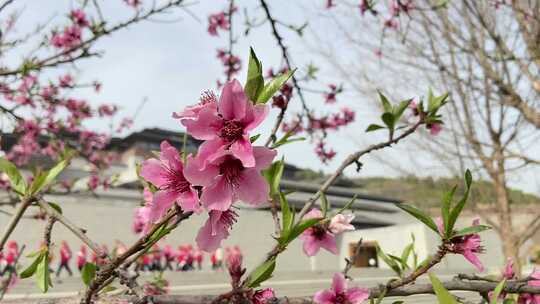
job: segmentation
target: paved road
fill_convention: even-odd
[[[311,296],[318,290],[330,287],[331,272],[282,272],[277,274],[263,286],[274,287],[278,295],[291,297],[302,296]],[[175,272],[164,275],[171,283],[170,290],[172,294],[183,294],[198,295],[219,294],[229,290],[228,276],[224,273],[202,272],[179,273]],[[84,288],[79,277],[71,277],[53,281],[54,287],[45,297],[61,297],[74,296]],[[378,270],[364,270],[353,272],[354,284],[366,287],[371,287],[384,282],[391,278],[389,272]],[[31,279],[20,281],[14,289],[6,296],[4,300],[34,299],[44,297],[39,291]],[[428,295],[407,297],[407,303],[436,303],[434,296]],[[439,274],[440,279],[450,279],[451,275]],[[462,292],[459,296],[471,298],[471,294]],[[391,303],[397,299],[389,298],[382,303]]]

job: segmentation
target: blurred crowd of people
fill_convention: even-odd
[[[176,249],[170,245],[160,246],[156,244],[144,254],[139,257],[135,264],[135,270],[146,272],[177,271],[185,271],[202,270],[207,255],[210,269],[216,271],[221,271],[232,257],[242,259],[243,255],[238,246],[227,247],[223,249],[219,248],[211,254],[205,253],[199,249],[189,244],[180,245]],[[57,251],[59,258],[56,267],[55,273],[58,278],[64,271],[70,276],[74,275],[71,267],[73,256],[72,250],[66,241],[62,241],[55,253],[54,246],[49,255],[49,261],[51,269],[55,263],[55,254]],[[7,273],[15,271],[15,267],[19,254],[19,245],[14,241],[10,241],[7,245],[4,251],[0,252],[0,277]],[[86,263],[92,263],[98,266],[103,265],[106,261],[84,245],[81,245],[75,256],[75,264],[80,273]],[[127,248],[122,242],[117,240],[110,252],[106,245],[102,245],[101,250],[113,256],[117,256],[126,252]]]

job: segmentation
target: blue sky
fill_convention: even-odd
[[[144,98],[148,100],[135,122],[134,131],[149,127],[158,127],[174,130],[182,130],[181,126],[171,118],[171,113],[196,102],[201,92],[209,88],[214,89],[216,79],[222,77],[222,68],[215,55],[217,47],[226,47],[226,35],[214,39],[206,33],[206,15],[225,8],[227,1],[213,0],[196,3],[187,7],[193,15],[180,11],[173,15],[158,17],[156,21],[139,24],[117,33],[111,38],[104,38],[96,47],[105,52],[101,58],[82,62],[76,75],[79,79],[91,81],[98,78],[104,85],[99,96],[89,91],[80,91],[81,96],[93,103],[112,102],[121,106],[121,116],[132,116]],[[338,153],[335,160],[328,165],[322,165],[313,152],[312,146],[307,142],[292,144],[281,150],[287,161],[302,167],[331,172],[347,154],[367,144],[380,140],[380,136],[366,135],[363,131],[367,125],[378,119],[374,96],[358,96],[346,92],[340,97],[337,105],[330,108],[322,102],[321,97],[315,94],[308,94],[309,103],[323,112],[338,109],[345,105],[357,111],[356,123],[332,136],[331,142]],[[336,79],[337,74],[313,54],[311,32],[330,34],[317,10],[323,6],[324,1],[306,0],[297,1],[271,0],[271,5],[275,15],[294,24],[301,24],[308,20],[310,25],[304,38],[283,30],[286,44],[292,46],[290,50],[295,65],[302,70],[311,61],[321,66],[318,83],[312,83],[310,88]],[[250,45],[254,48],[265,67],[281,65],[280,53],[270,32],[269,24],[264,24],[245,37],[239,33],[239,43],[235,45],[236,53],[246,61]],[[63,24],[63,12],[70,7],[77,7],[77,1],[42,1],[22,0],[17,4],[25,7],[19,28],[21,33],[30,29],[36,21],[45,21],[52,16],[56,16],[52,24]],[[401,166],[411,171],[426,174],[441,175],[441,167],[434,162],[425,161],[422,169],[415,168],[416,164],[409,162],[415,157],[404,152],[411,147],[407,145],[382,154],[386,158],[398,159]],[[355,174],[353,170],[347,171],[351,176],[395,176],[397,172],[374,158],[366,158],[361,175]],[[114,20],[120,20],[130,17],[134,12],[120,0],[104,0],[104,14]],[[540,193],[538,170],[514,178],[513,183],[530,192]],[[268,134],[271,124],[270,118],[260,130],[263,135]],[[97,128],[107,129],[107,122],[93,122]],[[254,5],[255,1],[239,1],[241,6]],[[243,18],[239,16],[233,25],[238,29]],[[243,83],[245,71],[238,76]],[[257,13],[262,17],[262,11],[258,8]],[[273,117],[278,110],[272,110]]]

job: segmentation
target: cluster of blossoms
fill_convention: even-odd
[[[83,124],[87,120],[94,117],[110,117],[116,115],[117,109],[114,105],[103,104],[93,108],[87,101],[66,96],[67,92],[75,86],[73,77],[69,74],[62,75],[55,81],[48,81],[47,85],[42,85],[38,75],[30,74],[11,84],[4,84],[0,86],[0,93],[5,100],[14,107],[27,108],[33,116],[17,120],[14,131],[21,134],[18,141],[9,151],[5,151],[8,158],[19,166],[27,163],[33,155],[42,154],[55,158],[67,148],[62,137],[68,137],[79,146],[83,156],[99,167],[107,166],[111,160],[111,155],[99,151],[108,143],[110,136],[105,134],[86,130]]]
[[[196,139],[203,140],[196,155],[188,155],[185,163],[178,150],[166,142],[161,145],[160,159],[148,159],[142,165],[140,175],[147,181],[153,184],[157,189],[153,194],[147,193],[147,205],[136,214],[148,224],[156,223],[175,202],[185,212],[192,211],[196,213],[207,212],[209,217],[199,232],[196,241],[201,249],[210,252],[219,247],[222,240],[226,238],[237,217],[233,204],[238,201],[257,206],[268,202],[269,196],[269,186],[260,171],[270,166],[277,152],[264,147],[255,146],[251,144],[249,132],[258,126],[268,114],[268,107],[264,105],[254,105],[246,96],[241,85],[236,79],[225,84],[219,99],[212,93],[205,93],[198,104],[185,108],[182,112],[174,113],[173,117],[186,127],[187,133]]]
[[[73,24],[67,26],[61,31],[57,31],[52,34],[50,41],[51,45],[59,49],[69,50],[80,45],[82,41],[82,32],[84,28],[87,28],[91,25],[87,18],[85,12],[80,9],[72,10],[69,16]]]
[[[335,157],[336,153],[333,149],[327,146],[326,139],[329,131],[337,131],[355,121],[355,112],[348,107],[344,107],[339,112],[316,117],[313,113],[303,119],[295,118],[289,122],[284,122],[282,125],[282,131],[294,133],[306,132],[316,139],[315,144],[315,152],[319,158],[324,163],[326,163]]]
[[[226,51],[222,49],[218,49],[217,52],[217,57],[221,62],[223,65],[225,70],[225,74],[230,76],[235,75],[240,71],[242,66],[241,59],[237,56]],[[218,86],[221,87],[221,83],[218,83]]]
[[[215,13],[208,16],[208,28],[207,30],[210,35],[214,36],[218,36],[218,29],[225,30],[223,31],[228,31],[230,28],[228,13],[226,12],[220,11],[222,12]]]
[[[208,25],[207,30],[210,36],[216,37],[220,36],[218,30],[225,31],[231,31],[230,17],[237,11],[237,8],[233,6],[228,8],[227,11],[222,11],[208,15]],[[242,64],[241,59],[230,51],[225,50],[221,48],[217,48],[217,57],[224,67],[224,72],[227,80],[231,79],[240,71]],[[222,87],[223,83],[218,79],[217,84],[218,88]]]

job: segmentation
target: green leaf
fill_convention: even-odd
[[[471,187],[472,179],[471,173],[468,169],[465,174],[466,188],[466,189],[465,193],[463,197],[456,205],[452,210],[450,214],[448,226],[450,227],[454,227],[455,223],[456,222],[458,217],[462,211],[468,199]]]
[[[375,124],[370,124],[365,131],[366,132],[370,132],[382,129],[385,129],[385,127]]]
[[[339,214],[344,212],[345,210],[349,209],[351,205],[355,202],[357,198],[357,194],[355,194],[348,203],[341,208],[337,213]]]
[[[409,257],[414,248],[414,243],[410,243],[410,244],[406,246],[402,252],[401,257],[401,259],[406,267],[403,267],[409,269],[408,263]]]
[[[302,233],[307,229],[319,223],[322,219],[323,218],[309,218],[311,219],[306,219],[302,221],[295,226],[294,227],[291,232],[289,239],[291,241],[295,239]]]
[[[430,273],[429,272],[429,277],[438,300],[439,304],[457,304],[457,302],[453,296],[446,289],[440,281],[434,274]]]
[[[253,143],[261,136],[261,134],[257,134],[255,135],[250,137],[250,142]]]
[[[390,267],[394,272],[400,276],[401,276],[402,272],[400,266],[396,263],[397,262],[385,254],[382,250],[378,244],[376,247],[377,255],[382,259],[384,263]]]
[[[68,166],[70,161],[70,157],[65,159],[56,164],[54,167],[49,170],[44,172],[37,177],[39,178],[35,178],[30,188],[30,194],[33,195],[37,193],[56,179],[59,174]]]
[[[49,204],[48,202],[49,206],[56,210],[59,214],[62,214],[63,213],[62,209],[59,205],[55,203],[49,202]]]
[[[506,298],[508,299],[504,299],[503,304],[516,304],[516,301],[515,300],[511,298]]]
[[[394,117],[390,112],[386,112],[382,114],[381,118],[383,122],[384,122],[388,129],[393,130],[394,130],[395,122]]]
[[[20,278],[23,279],[33,276],[37,269],[38,265],[41,261],[43,252],[41,251],[37,251],[38,255],[35,259],[30,266],[27,267],[24,271],[20,273]]]
[[[282,193],[279,194],[282,216],[282,229],[280,238],[280,242],[283,246],[290,242],[289,237],[292,227],[294,223],[294,213],[291,209],[288,203],[286,196]]]
[[[267,261],[262,264],[252,271],[246,280],[244,284],[246,287],[253,288],[260,286],[261,283],[267,280],[271,277],[275,267],[276,262],[274,257],[273,259]]]
[[[46,250],[39,256],[41,257],[40,261],[37,266],[36,271],[36,278],[38,286],[43,293],[46,293],[48,290],[52,285],[49,268],[49,254],[47,250]]]
[[[392,113],[393,108],[390,102],[387,97],[383,94],[381,93],[383,92],[378,91],[379,98],[383,106],[384,112]]]
[[[284,161],[282,158],[282,160],[274,162],[268,169],[264,170],[263,169],[263,174],[267,180],[270,186],[271,193],[270,193],[272,197],[276,195],[279,195],[280,191],[280,184],[281,178],[283,174],[284,168]]]
[[[476,226],[471,226],[460,230],[453,234],[452,237],[456,237],[468,235],[482,232],[483,231],[491,229],[491,227],[490,226],[482,225],[474,225]]]
[[[285,135],[280,139],[274,143],[271,147],[271,149],[275,149],[286,144],[293,143],[293,142],[302,141],[306,139],[305,137],[301,137],[289,138],[296,133],[294,129],[285,133]]]
[[[264,86],[264,79],[262,75],[262,65],[254,52],[253,48],[250,48],[250,56],[248,64],[248,72],[246,84],[244,89],[246,95],[251,101],[256,102],[258,97]]]
[[[396,204],[397,207],[403,210],[416,218],[422,222],[428,227],[434,231],[438,234],[439,232],[437,226],[431,217],[429,216],[419,209],[415,207],[409,205],[403,204]]]
[[[490,304],[497,304],[498,302],[499,297],[505,285],[506,281],[506,279],[503,279],[496,287],[491,297]]]
[[[443,227],[445,227],[445,236],[448,238],[451,234],[453,229],[454,228],[449,226],[449,219],[451,206],[454,194],[458,186],[454,186],[452,190],[448,192],[446,192],[443,198],[442,203],[441,211],[443,222]]]
[[[329,209],[329,203],[326,196],[323,191],[323,193],[321,193],[321,205],[323,216],[324,217],[326,217],[327,213]]]
[[[261,91],[256,100],[256,103],[265,103],[283,86],[294,73],[297,69],[294,69],[278,76],[273,79],[263,87],[262,91]]]
[[[412,101],[412,99],[408,99],[410,100],[401,101],[398,106],[393,109],[393,113],[395,121],[399,121],[404,112]]]
[[[81,274],[82,279],[83,283],[87,286],[89,286],[90,282],[94,279],[96,272],[97,268],[95,264],[91,263],[85,263],[82,269]]]
[[[26,182],[15,165],[8,160],[4,158],[0,158],[0,172],[6,173],[9,178],[12,188],[21,195],[26,194],[26,189],[27,187]]]

